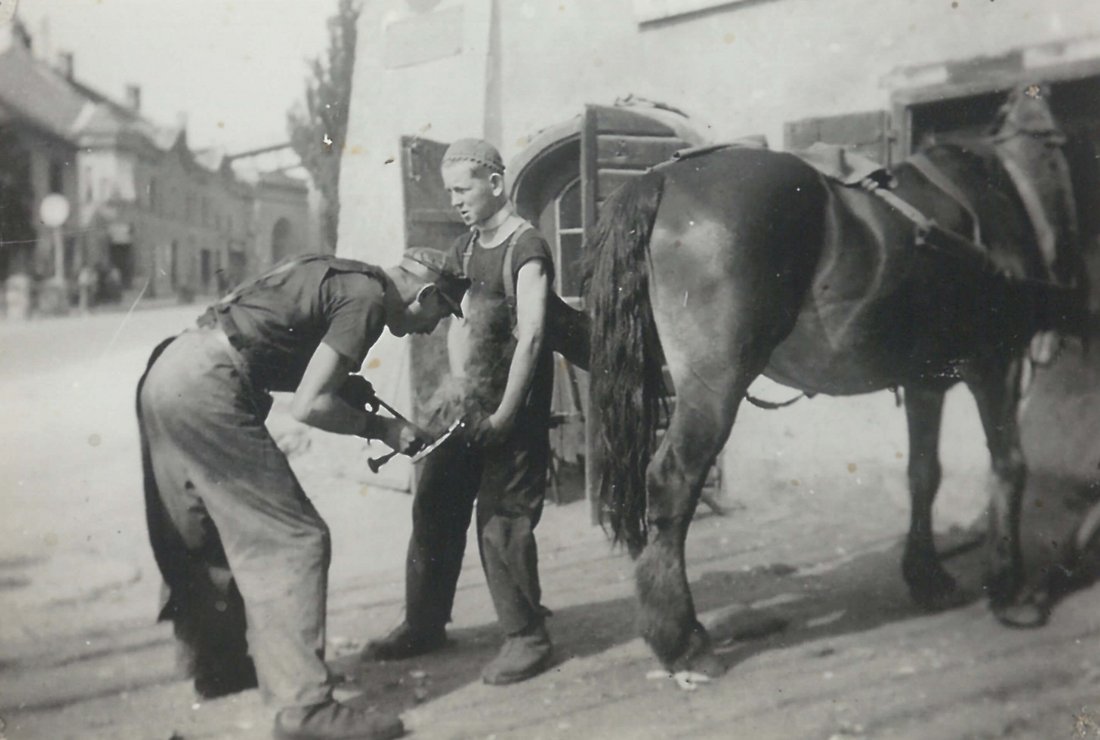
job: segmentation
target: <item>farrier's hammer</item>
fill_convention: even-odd
[[[368,459],[368,466],[372,473],[377,473],[382,466],[400,452],[396,449],[384,455]],[[373,399],[379,406],[387,411],[396,419],[407,424],[411,424],[406,418],[395,409],[375,394]]]

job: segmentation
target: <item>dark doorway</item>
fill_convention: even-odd
[[[179,288],[179,248],[177,240],[173,240],[170,245],[169,262],[169,275],[170,285],[173,290]]]
[[[134,272],[134,251],[132,243],[111,243],[109,250],[109,260],[112,266],[116,268],[119,272],[121,282],[121,286],[125,289],[129,289],[132,283]]]
[[[207,249],[200,250],[200,276],[202,291],[206,293],[209,289],[209,285],[212,274],[212,267],[211,252]]]
[[[272,262],[277,263],[286,258],[291,252],[292,226],[289,220],[284,217],[278,219],[274,225],[272,232]]]

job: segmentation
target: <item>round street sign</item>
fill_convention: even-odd
[[[69,203],[63,195],[56,193],[52,193],[43,198],[40,208],[40,217],[42,222],[47,226],[53,228],[60,227],[67,219],[69,215],[70,209]]]

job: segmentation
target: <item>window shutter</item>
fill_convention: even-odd
[[[784,128],[784,147],[787,151],[804,149],[816,142],[841,145],[884,165],[890,164],[890,139],[889,116],[886,111],[871,111],[833,116],[809,118],[788,122]]]

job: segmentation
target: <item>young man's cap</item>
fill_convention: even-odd
[[[491,171],[500,174],[504,173],[505,165],[499,152],[494,146],[483,140],[471,138],[458,139],[450,145],[445,152],[442,160],[443,164],[459,161],[468,161],[485,167]]]
[[[435,285],[454,315],[461,318],[463,314],[460,305],[464,295],[471,282],[453,263],[445,252],[425,247],[418,247],[407,250],[402,257],[401,267],[411,274]]]

